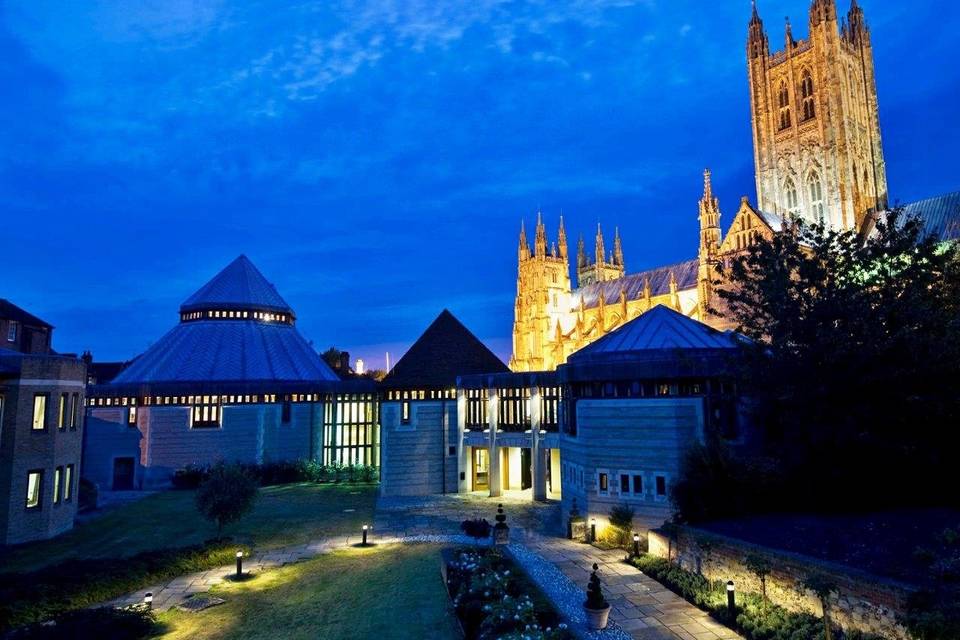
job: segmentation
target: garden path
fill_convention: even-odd
[[[532,502],[528,495],[519,492],[494,499],[473,495],[432,496],[425,498],[382,498],[378,500],[372,531],[368,535],[368,540],[377,544],[426,542],[456,544],[473,543],[459,532],[459,525],[464,519],[483,517],[493,522],[497,504],[502,504],[511,528],[511,552],[571,622],[580,637],[602,640],[618,640],[629,637],[638,640],[734,640],[739,636],[638,570],[623,562],[623,551],[605,551],[560,537],[559,505]],[[176,578],[166,583],[143,588],[109,604],[120,606],[142,602],[146,592],[154,593],[153,608],[164,612],[195,594],[206,592],[235,572],[235,566],[225,566]],[[280,566],[313,558],[361,542],[361,531],[351,534],[318,539],[309,543],[261,552],[244,559],[244,571],[262,572]],[[585,634],[582,612],[579,607],[593,562],[599,564],[606,595],[612,606],[609,631]]]

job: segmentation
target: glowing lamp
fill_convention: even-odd
[[[633,539],[633,553],[636,558],[640,555],[639,550],[639,546],[640,536],[638,533],[634,533],[632,537]]]
[[[144,604],[148,609],[152,609],[153,597],[153,592],[146,592],[143,599]]]
[[[590,542],[596,542],[596,518],[590,518]]]
[[[736,606],[735,601],[735,588],[734,583],[731,579],[730,581],[728,581],[726,586],[727,594],[727,604],[728,610],[731,614],[735,613]]]
[[[365,546],[368,544],[367,538],[368,536],[368,532],[369,526],[365,524],[362,527],[362,545]]]
[[[238,550],[236,553],[236,578],[239,579],[242,577],[242,565],[243,555],[244,555],[242,550]]]

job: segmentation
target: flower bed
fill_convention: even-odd
[[[498,548],[470,548],[448,551],[444,554],[447,588],[467,640],[570,640],[572,635],[557,613],[539,590]]]
[[[665,559],[644,554],[629,561],[644,573],[693,604],[709,613],[720,622],[738,631],[749,640],[785,640],[789,639],[822,640],[825,636],[823,619],[808,613],[794,613],[764,600],[759,594],[738,592],[736,613],[732,616],[727,610],[725,583],[718,581],[711,582],[701,575],[684,569]],[[884,640],[878,636],[868,635],[857,631],[846,632],[835,628],[832,640]]]

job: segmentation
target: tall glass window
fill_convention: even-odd
[[[811,173],[808,179],[808,186],[811,209],[811,213],[813,221],[822,225],[825,220],[825,209],[824,205],[822,184],[819,175],[815,173]]]
[[[48,394],[35,394],[34,401],[32,427],[35,430],[42,430],[46,428],[46,410]]]

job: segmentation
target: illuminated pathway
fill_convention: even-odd
[[[556,536],[560,527],[558,504],[532,503],[527,495],[508,495],[497,499],[458,495],[423,498],[395,498],[378,500],[374,524],[369,540],[378,544],[403,543],[469,544],[474,542],[459,533],[459,525],[464,519],[483,517],[492,522],[497,504],[502,502],[511,528],[511,553],[564,614],[580,637],[601,640],[733,640],[741,637],[623,561],[623,551],[605,551]],[[154,594],[153,608],[164,612],[195,594],[206,592],[236,571],[232,565],[178,577],[164,584],[147,587],[109,604],[119,606],[142,602],[146,591]],[[307,544],[265,551],[244,560],[244,569],[257,573],[288,564],[310,559],[360,542],[361,533],[320,539]],[[581,605],[585,596],[583,590],[593,563],[599,564],[607,598],[612,606],[610,630],[602,633],[584,633]]]

